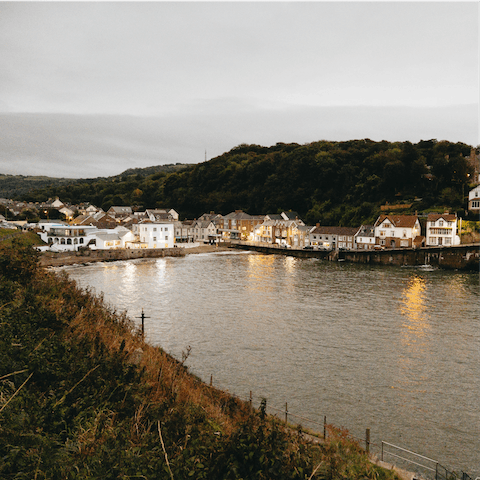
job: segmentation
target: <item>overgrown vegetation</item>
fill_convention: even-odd
[[[101,298],[80,290],[65,276],[58,276],[39,268],[37,254],[29,247],[16,244],[12,246],[0,245],[0,459],[0,479],[122,479],[133,478],[156,479],[342,479],[346,478],[395,479],[393,473],[372,465],[358,445],[339,432],[324,444],[309,443],[301,432],[287,429],[265,414],[264,403],[256,412],[251,412],[248,404],[204,384],[188,372],[183,362],[174,359],[160,349],[147,345],[126,316],[107,308]]]
[[[0,241],[3,245],[7,245],[11,246],[14,241],[16,242],[16,245],[28,246],[32,246],[45,245],[45,242],[43,242],[37,233],[30,231],[26,232],[22,232],[18,230],[8,229],[4,229],[0,228]]]
[[[308,224],[355,226],[373,222],[380,212],[380,206],[386,204],[412,204],[405,213],[435,209],[456,211],[463,217],[469,190],[470,168],[465,158],[472,149],[467,144],[433,140],[421,141],[415,144],[408,142],[376,142],[366,139],[343,142],[322,141],[304,145],[280,143],[274,146],[241,145],[218,157],[173,173],[161,172],[143,177],[139,175],[125,175],[97,181],[80,182],[67,186],[54,186],[30,194],[25,200],[42,201],[54,196],[71,203],[90,202],[106,210],[113,205],[135,205],[141,208],[167,207],[176,209],[182,218],[197,218],[203,213],[213,211],[224,215],[239,208],[251,214],[265,214],[293,210]]]

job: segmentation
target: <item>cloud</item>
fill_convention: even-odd
[[[88,178],[116,175],[129,168],[175,163],[199,163],[205,160],[205,149],[209,158],[216,157],[242,143],[270,146],[278,142],[308,143],[320,140],[342,141],[361,138],[369,138],[375,141],[410,141],[414,143],[424,139],[434,139],[465,143],[475,146],[478,140],[478,113],[476,105],[427,108],[395,107],[293,107],[257,105],[229,98],[225,103],[217,102],[213,106],[206,102],[199,102],[186,111],[162,117],[142,117],[119,115],[17,114],[0,114],[0,173],[9,174],[34,175],[41,174],[56,177]]]

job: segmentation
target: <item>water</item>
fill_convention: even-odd
[[[119,311],[125,311],[138,322],[143,307],[148,318],[145,325],[146,339],[180,359],[189,345],[192,350],[187,362],[192,372],[208,383],[212,374],[214,385],[247,398],[251,390],[255,399],[265,397],[269,405],[283,410],[287,401],[289,412],[322,423],[325,414],[328,423],[346,427],[354,437],[365,439],[365,428],[370,428],[374,451],[379,449],[382,440],[415,451],[457,471],[464,470],[475,478],[480,475],[480,295],[478,274],[453,272],[423,268],[404,268],[360,265],[242,252],[213,253],[183,257],[96,264],[63,268],[82,287],[92,287]],[[321,426],[290,416],[290,420],[323,431]]]

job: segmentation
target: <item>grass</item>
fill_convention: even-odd
[[[253,412],[249,404],[207,385],[190,373],[184,364],[188,351],[181,360],[175,359],[161,349],[145,343],[136,328],[126,316],[107,307],[101,297],[80,289],[64,275],[58,276],[39,267],[37,254],[18,240],[10,245],[0,244],[0,459],[0,478],[5,479],[187,479],[337,479],[354,478],[395,480],[395,474],[370,463],[365,452],[342,431],[331,431],[331,436],[326,443],[313,443],[301,431],[288,428],[276,419],[266,415],[264,402]]]
[[[39,236],[39,235],[34,232],[30,231],[26,232],[22,232],[17,230],[9,229],[0,229],[0,240],[3,244],[11,246],[14,239],[15,239],[17,245],[27,246],[31,246],[46,245]]]

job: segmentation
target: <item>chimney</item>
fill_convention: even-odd
[[[317,228],[320,227],[320,223],[316,223],[316,226]]]

